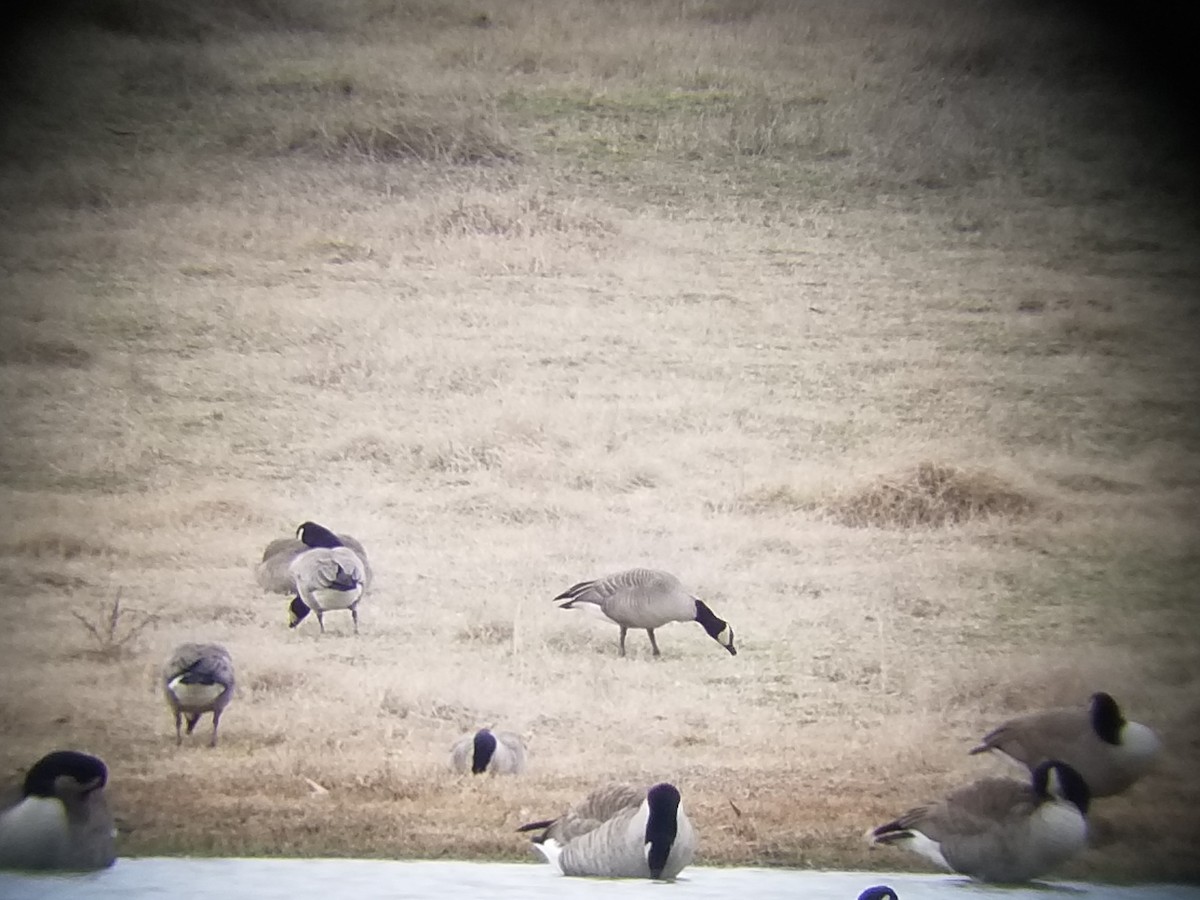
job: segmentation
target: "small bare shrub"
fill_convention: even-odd
[[[825,509],[837,522],[854,527],[895,527],[946,526],[992,516],[1020,516],[1028,513],[1035,507],[1034,500],[989,472],[965,470],[954,466],[926,461],[899,475],[884,477],[865,487],[834,499]]]
[[[159,616],[144,611],[122,608],[119,591],[110,605],[102,601],[97,605],[95,616],[90,618],[72,609],[72,614],[90,636],[95,645],[89,652],[91,656],[108,661],[115,661],[132,652],[134,643],[144,630],[157,622]]]

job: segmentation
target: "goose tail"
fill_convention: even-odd
[[[533,845],[552,868],[561,875],[563,873],[559,858],[563,848],[555,838],[548,838],[541,842]]]
[[[549,819],[528,823],[516,828],[517,832],[526,832],[540,830],[543,833],[535,836],[530,839],[536,844],[540,844],[546,840],[548,830],[558,819]]]

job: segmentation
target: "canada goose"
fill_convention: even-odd
[[[672,784],[660,783],[647,790],[623,784],[613,784],[597,789],[559,818],[526,824],[517,831],[543,830],[542,834],[534,838],[534,846],[549,863],[565,875],[607,877],[651,878],[659,880],[672,880],[692,861],[696,846],[696,835],[682,805],[679,792]]]
[[[324,633],[323,617],[324,611],[346,609],[352,614],[354,633],[358,634],[358,619],[357,606],[363,594],[365,579],[365,569],[360,558],[349,548],[341,546],[333,548],[318,547],[306,551],[294,558],[289,569],[295,586],[296,594],[289,607],[289,627],[296,628],[312,609],[316,613],[321,633]]]
[[[265,592],[295,595],[295,587],[290,571],[291,564],[298,555],[316,547],[332,548],[344,545],[354,552],[362,561],[364,572],[364,587],[369,587],[373,579],[373,572],[362,544],[349,534],[337,534],[315,522],[307,521],[298,526],[295,537],[275,539],[268,544],[256,569],[256,580]]]
[[[897,843],[950,870],[984,882],[1017,883],[1034,879],[1086,847],[1089,788],[1077,771],[1061,761],[1045,761],[1034,768],[1030,784],[1004,778],[986,778],[956,790],[940,802],[913,808],[897,819],[867,833],[870,844]]]
[[[216,747],[219,721],[222,713],[232,698],[235,686],[233,663],[229,652],[219,644],[184,643],[176,648],[166,664],[163,675],[164,692],[175,718],[177,745],[182,743],[181,723],[185,717],[187,722],[186,733],[191,735],[202,714],[207,712],[211,713],[213,726],[210,745]]]
[[[733,629],[697,597],[688,593],[676,577],[666,572],[638,568],[610,575],[600,579],[578,583],[554,598],[560,609],[578,609],[587,611],[619,626],[620,630],[619,644],[620,656],[625,657],[625,641],[628,628],[645,629],[648,633],[654,657],[661,656],[653,630],[670,622],[698,621],[706,632],[732,655],[736,655]]]
[[[494,732],[485,727],[472,734],[465,735],[455,742],[451,750],[451,767],[457,772],[479,774],[486,772],[496,775],[521,774],[525,768],[525,748],[521,737],[515,733],[502,731]]]
[[[107,781],[107,767],[97,756],[61,749],[43,756],[27,772],[18,798],[0,811],[0,869],[96,870],[111,866],[116,859],[114,819],[108,807],[104,789]]]
[[[1088,708],[1051,709],[1011,719],[989,733],[969,753],[974,754],[992,751],[1030,769],[1046,759],[1061,759],[1081,774],[1088,786],[1092,797],[1107,797],[1124,791],[1150,770],[1162,747],[1156,733],[1146,726],[1126,720],[1115,700],[1108,693],[1098,692],[1092,695]]]
[[[863,890],[858,897],[858,900],[898,900],[898,896],[890,886],[884,885],[876,885]]]

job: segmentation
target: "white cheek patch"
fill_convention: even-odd
[[[728,627],[726,627],[720,631],[717,637],[718,642],[725,646],[729,646],[732,640],[732,636]]]
[[[224,686],[219,684],[194,684],[182,683],[181,676],[171,681],[169,689],[180,705],[186,707],[201,707],[209,705],[217,699],[225,690]]]

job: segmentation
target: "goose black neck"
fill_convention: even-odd
[[[488,729],[481,729],[475,734],[472,764],[472,773],[479,774],[485,772],[495,752],[497,741],[494,735]]]
[[[1090,806],[1091,790],[1081,774],[1071,766],[1059,760],[1049,760],[1041,763],[1034,769],[1032,778],[1034,791],[1041,801],[1062,800],[1070,803],[1077,807],[1082,815],[1086,815]]]
[[[1098,692],[1092,696],[1091,715],[1092,727],[1099,738],[1107,743],[1115,745],[1120,742],[1120,732],[1126,722],[1117,703],[1108,693]]]
[[[660,878],[666,866],[672,846],[677,836],[677,826],[680,797],[678,790],[672,785],[663,783],[654,786],[648,791],[647,800],[649,811],[645,834],[645,841],[648,846],[647,859],[651,878]]]
[[[702,626],[709,635],[715,639],[726,628],[727,623],[715,614],[702,600],[695,599],[696,610],[696,614],[695,618]]]
[[[304,523],[297,529],[300,539],[306,546],[314,548],[326,548],[330,549],[344,546],[343,542],[330,530],[316,523],[309,521]]]
[[[291,602],[289,609],[289,627],[294,628],[298,626],[310,612],[309,606],[297,595]]]

